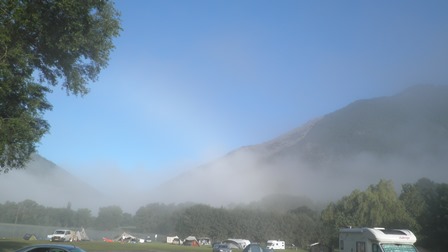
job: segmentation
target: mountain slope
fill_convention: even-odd
[[[286,194],[309,205],[309,199],[318,202],[332,200],[348,194],[355,189],[364,189],[371,184],[376,184],[381,179],[393,180],[398,190],[403,183],[412,183],[423,177],[439,182],[448,182],[448,144],[448,86],[418,86],[393,96],[356,101],[343,108],[313,120],[279,137],[260,144],[242,147],[214,161],[192,169],[172,179],[161,186],[146,193],[140,192],[118,196],[103,195],[95,189],[39,155],[35,155],[26,169],[0,175],[0,202],[31,199],[45,206],[64,207],[70,202],[73,208],[88,208],[94,210],[112,203],[135,208],[153,202],[177,203],[186,202],[204,203],[219,206],[242,203],[247,204],[265,198],[275,205],[276,199]],[[128,200],[127,204],[118,201]],[[110,178],[105,176],[103,180]]]
[[[399,157],[408,160],[419,161],[423,158],[431,160],[444,159],[447,153],[448,133],[448,92],[446,87],[420,86],[409,89],[397,96],[358,101],[344,108],[326,116],[312,129],[302,141],[284,152],[299,154],[303,158],[315,166],[348,158],[363,153],[370,153],[377,157],[386,159]]]
[[[98,203],[102,201],[103,197],[98,191],[50,161],[35,153],[25,169],[15,170],[8,172],[10,173],[0,175],[0,191],[5,192],[0,194],[0,202],[8,201],[19,202],[26,199],[30,199],[44,206],[57,207],[65,207],[69,203],[75,208],[87,208],[95,210],[99,207]]]
[[[412,183],[422,177],[426,177],[436,181],[444,182],[448,180],[447,164],[448,158],[448,86],[416,86],[394,96],[357,101],[341,109],[314,120],[280,137],[261,144],[244,147],[232,152],[218,160],[191,170],[168,182],[159,188],[157,201],[183,201],[190,200],[218,205],[227,203],[255,201],[267,195],[282,193],[307,196],[316,200],[331,200],[347,194],[355,189],[362,189],[383,179],[393,180],[398,190],[403,183]]]

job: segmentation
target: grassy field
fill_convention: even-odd
[[[167,252],[188,251],[207,252],[211,251],[211,247],[190,247],[174,245],[170,245],[162,243],[145,243],[141,244],[123,243],[115,242],[111,243],[100,241],[86,241],[82,242],[74,242],[70,243],[83,249],[89,252],[104,251],[140,251]],[[29,245],[36,244],[40,244],[51,243],[48,241],[26,241],[22,239],[17,239],[11,240],[5,239],[7,240],[0,240],[0,252],[11,252],[17,249]]]
[[[151,252],[211,252],[211,247],[209,246],[194,247],[186,246],[175,245],[155,242],[153,243],[133,244],[129,243],[118,243],[120,242],[109,243],[101,241],[87,241],[83,242],[75,242],[69,243],[80,247],[88,252],[99,252],[103,251],[112,252],[116,251],[125,252],[138,252],[136,251],[144,252],[142,251]],[[34,244],[50,243],[48,241],[37,240],[33,241],[28,241],[21,239],[0,239],[0,252],[12,252],[22,247]],[[307,252],[304,250],[287,250],[284,252]],[[242,252],[237,250],[234,252]]]
[[[86,229],[88,235],[91,241],[77,242],[69,243],[80,247],[88,252],[101,252],[105,251],[110,252],[144,252],[142,251],[151,252],[212,252],[211,246],[193,247],[169,244],[159,242],[145,243],[141,244],[119,243],[120,242],[109,243],[102,241],[102,237],[107,237],[112,238],[123,232],[122,230],[108,231],[109,232]],[[59,227],[50,227],[30,225],[0,223],[0,252],[12,252],[27,245],[52,243],[46,239],[47,234],[50,234]],[[22,237],[26,234],[34,234],[38,240],[24,240]],[[306,250],[301,250],[292,250],[280,251],[283,252],[306,252]],[[145,234],[138,234],[138,237],[145,237]],[[243,252],[240,250],[233,250],[233,252]],[[161,235],[159,239],[164,240]]]

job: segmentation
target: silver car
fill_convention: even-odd
[[[59,244],[37,244],[39,245],[34,245],[25,247],[15,251],[16,252],[86,252],[86,251],[80,248],[73,245]]]
[[[222,243],[220,244],[215,244],[214,243],[212,252],[232,252],[232,249],[227,245],[229,244]]]

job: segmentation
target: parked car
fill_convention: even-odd
[[[48,239],[53,242],[60,241],[70,241],[70,242],[75,240],[76,236],[75,237],[75,232],[71,230],[62,229],[56,230],[55,230],[53,234],[47,236]]]
[[[252,243],[248,245],[243,249],[243,252],[271,252],[274,251],[265,247],[263,247],[259,244],[255,243]]]
[[[24,247],[15,251],[16,252],[40,252],[44,251],[47,252],[87,252],[79,247],[73,245],[59,244],[38,244],[36,245],[35,245]]]
[[[214,244],[213,247],[213,251],[211,252],[232,252],[232,249],[228,246],[230,245],[223,243],[219,243],[221,244]]]

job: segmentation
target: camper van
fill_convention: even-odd
[[[270,249],[285,249],[285,241],[273,240],[268,240],[267,243],[267,248]]]
[[[416,237],[410,230],[400,229],[369,228],[368,228],[364,227],[365,228],[341,228],[339,234],[339,252],[393,252],[397,251],[404,252],[419,252],[413,245],[416,241]]]

